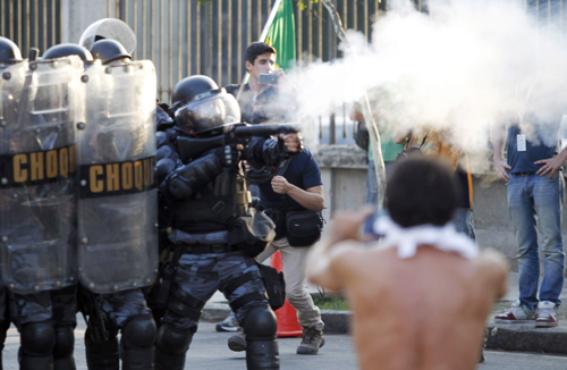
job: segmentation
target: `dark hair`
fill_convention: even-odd
[[[385,202],[385,206],[394,222],[403,227],[410,227],[418,225],[429,224],[440,226],[444,225],[451,220],[456,209],[459,190],[455,175],[447,163],[438,159],[434,159],[420,154],[415,154],[400,161],[396,166],[387,184]]]
[[[256,58],[261,55],[267,53],[276,54],[276,49],[269,45],[263,42],[254,42],[247,47],[245,54],[245,60],[253,64],[254,64]]]

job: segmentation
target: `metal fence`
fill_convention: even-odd
[[[62,7],[62,0],[0,0],[0,35],[11,39],[18,44],[23,54],[26,55],[30,47],[37,47],[44,50],[50,46],[60,42],[62,33],[61,11]]]
[[[160,0],[119,0],[115,15],[126,21],[136,32],[138,39],[137,58],[149,58],[155,62],[160,78],[160,98],[167,101],[176,82],[185,76],[193,74],[205,74],[211,76],[221,84],[238,83],[244,75],[244,52],[248,44],[258,39],[273,5],[274,0],[214,0],[210,1]],[[295,0],[294,4],[296,23],[296,32],[299,63],[308,63],[315,59],[330,60],[340,56],[337,47],[337,39],[327,15],[321,4],[313,4],[309,1],[305,1],[305,10]],[[336,0],[335,3],[346,26],[362,31],[369,36],[372,20],[382,6],[378,0]]]

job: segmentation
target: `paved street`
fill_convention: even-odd
[[[300,339],[280,339],[280,346],[282,370],[326,370],[330,369],[345,370],[356,369],[356,364],[353,352],[351,338],[346,335],[329,335],[327,339],[327,343],[319,356],[297,356],[294,351]],[[214,326],[209,323],[202,324],[189,353],[186,369],[201,370],[245,370],[245,363],[244,354],[230,352],[226,346],[226,339],[230,334],[214,332]],[[529,354],[494,352],[486,352],[487,363],[479,366],[478,370],[567,370],[567,357],[549,356]],[[4,358],[6,370],[17,370],[16,356],[19,339],[16,331],[11,329],[7,342]],[[86,370],[82,337],[84,333],[84,326],[80,325],[76,332],[77,338],[76,352],[77,370]]]

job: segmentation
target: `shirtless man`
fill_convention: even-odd
[[[492,250],[479,253],[474,242],[461,233],[457,233],[450,223],[457,201],[457,185],[449,167],[439,161],[421,156],[413,156],[399,163],[388,182],[385,205],[391,217],[376,222],[377,232],[386,236],[380,241],[364,242],[360,235],[361,226],[368,213],[338,215],[328,227],[321,241],[312,251],[307,262],[308,276],[311,281],[326,288],[344,293],[353,312],[352,329],[361,369],[402,370],[436,370],[475,369],[483,337],[485,321],[495,300],[505,293],[507,269],[505,259]]]

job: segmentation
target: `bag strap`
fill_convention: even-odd
[[[275,175],[283,176],[287,170],[290,164],[291,160],[291,158],[289,158],[284,160],[279,164],[277,169]]]

